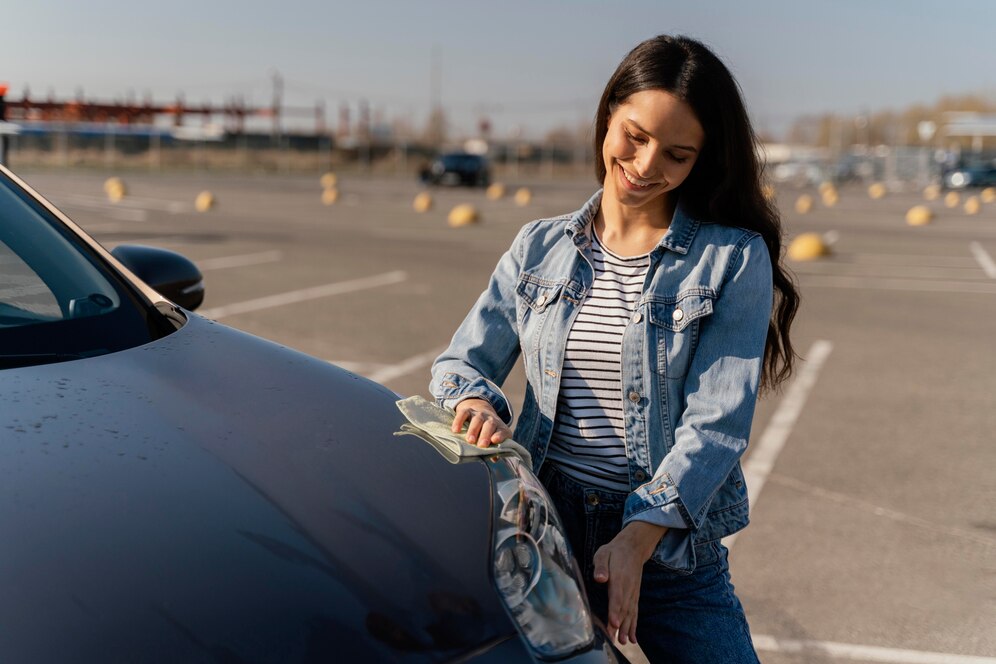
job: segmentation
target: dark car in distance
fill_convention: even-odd
[[[109,252],[23,182],[0,166],[0,542],[0,662],[478,662],[615,662],[613,651],[593,619],[555,511],[538,480],[518,458],[490,456],[454,463],[421,439],[395,435],[405,420],[391,390],[323,361],[192,314],[204,296],[203,281],[195,265],[178,254],[150,247],[120,246]]]
[[[945,189],[956,189],[979,188],[996,186],[996,163],[989,161],[962,165],[946,171],[941,178]]]
[[[491,181],[490,165],[488,159],[482,155],[464,152],[452,152],[443,154],[434,159],[431,164],[420,172],[420,178],[423,183],[430,185],[446,185],[480,187],[488,187]]]

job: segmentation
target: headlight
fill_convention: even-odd
[[[953,172],[949,177],[949,185],[956,188],[967,186],[971,179],[969,174],[961,171]]]
[[[565,656],[590,644],[595,636],[589,610],[579,582],[562,528],[545,489],[517,458],[488,464],[492,470],[496,489],[493,562],[494,580],[500,595],[527,641],[541,657]]]

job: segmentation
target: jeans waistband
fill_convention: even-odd
[[[586,513],[623,512],[628,493],[592,487],[581,483],[559,470],[554,464],[546,463],[541,469],[539,477],[549,493],[561,501],[576,507],[583,506]]]

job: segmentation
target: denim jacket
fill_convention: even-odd
[[[739,460],[748,443],[773,297],[770,259],[761,235],[747,230],[691,218],[679,204],[666,233],[652,252],[642,295],[622,339],[621,362],[626,445],[631,491],[625,503],[624,523],[639,519],[673,526],[673,520],[654,518],[661,513],[680,514],[683,524],[680,559],[674,560],[674,542],[665,537],[653,555],[655,561],[684,572],[695,568],[694,545],[721,538],[745,527],[748,521],[747,493]],[[512,423],[511,405],[499,388],[521,352],[528,385],[513,437],[532,453],[534,473],[543,464],[554,425],[566,341],[570,327],[593,280],[589,228],[602,200],[599,191],[577,213],[525,224],[499,262],[488,285],[455,334],[449,347],[433,364],[430,390],[441,406],[452,408],[463,398],[486,398],[507,423]]]

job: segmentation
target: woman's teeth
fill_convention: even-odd
[[[626,169],[621,169],[624,176],[629,183],[637,187],[644,188],[651,186],[652,182],[646,182],[635,178],[629,175],[625,170]]]

